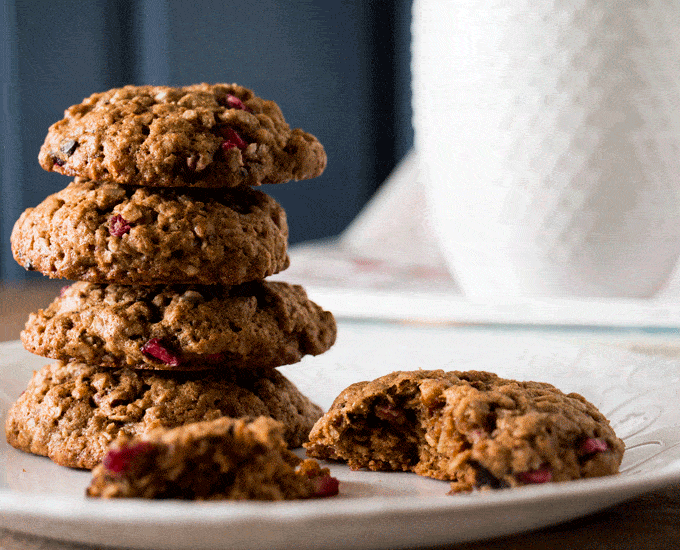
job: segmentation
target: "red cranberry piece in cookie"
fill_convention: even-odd
[[[156,359],[165,364],[175,367],[179,366],[180,362],[179,358],[162,345],[159,339],[153,337],[142,346],[141,351],[144,355]]]
[[[315,491],[312,497],[325,497],[334,496],[339,493],[339,482],[337,478],[333,477],[329,474],[323,474],[312,479],[315,486]]]
[[[525,472],[517,474],[517,478],[521,483],[528,484],[539,484],[546,483],[552,481],[552,470],[548,467],[543,467],[538,469]]]
[[[107,452],[102,461],[103,466],[107,469],[109,473],[122,476],[135,467],[142,458],[150,453],[155,446],[150,443],[144,442],[140,442],[129,446],[124,446],[118,449],[111,449]]]
[[[223,128],[220,132],[225,139],[225,141],[221,144],[221,148],[226,151],[233,148],[237,148],[242,150],[246,148],[248,145],[241,137],[236,131],[231,128]]]
[[[328,468],[321,468],[319,464],[315,460],[306,459],[301,462],[296,469],[296,473],[307,477],[313,483],[313,493],[309,496],[314,498],[319,497],[327,497],[339,494],[339,483],[338,479],[331,476]]]
[[[583,456],[584,455],[590,455],[602,452],[606,452],[609,448],[607,442],[604,440],[596,438],[587,438],[581,444],[579,448],[579,454]]]
[[[131,227],[126,219],[119,215],[115,215],[110,219],[109,224],[109,231],[112,236],[116,237],[120,237],[130,231]]]
[[[229,108],[238,109],[250,112],[250,109],[237,97],[231,94],[227,94],[227,105]]]

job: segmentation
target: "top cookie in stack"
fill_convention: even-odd
[[[113,411],[102,412],[98,373],[106,374],[109,385],[124,377],[139,379],[140,388],[149,387],[148,372],[164,371],[161,386],[207,381],[217,389],[220,377],[252,389],[255,380],[270,380],[276,367],[327,351],[336,339],[334,316],[309,300],[302,286],[264,280],[288,267],[288,228],[284,209],[271,197],[252,187],[320,176],[326,165],[325,151],[315,137],[299,129],[290,129],[276,103],[256,97],[250,90],[234,84],[202,84],[183,87],[129,86],[93,95],[65,111],[65,118],[51,126],[38,158],[43,168],[76,177],[68,186],[22,214],[10,236],[14,258],[25,268],[52,277],[76,280],[50,306],[31,315],[20,337],[28,351],[59,360],[63,365],[42,370],[7,416],[8,441],[21,449],[51,456],[48,447],[60,447],[60,463],[89,468],[101,453],[101,440],[85,464],[65,456],[59,434],[73,431],[73,410],[87,426],[76,446],[88,446],[100,426],[122,413]],[[278,412],[278,418],[296,417],[291,443],[301,443],[299,411],[305,410],[302,429],[307,431],[322,412],[303,395],[290,399],[290,382],[281,382],[281,403],[304,402],[304,407]],[[172,418],[135,419],[136,425],[119,428],[128,435],[158,424],[174,428],[184,417],[196,421],[228,412],[211,408],[204,414],[172,411]],[[70,396],[62,411],[69,424],[68,430],[49,414],[50,393]],[[81,386],[82,404],[69,388]],[[241,414],[261,415],[263,410],[240,410]],[[147,409],[158,415],[152,396]],[[37,432],[51,443],[33,441]],[[266,391],[276,393],[276,383]]]
[[[299,129],[290,129],[276,103],[256,97],[252,91],[234,84],[200,84],[177,88],[158,86],[130,86],[92,95],[82,103],[66,110],[64,119],[51,126],[39,155],[40,164],[44,169],[72,176],[81,176],[95,181],[152,187],[206,187],[213,188],[234,187],[244,184],[255,186],[265,183],[283,183],[293,179],[309,179],[321,175],[326,165],[325,151],[315,137]]]

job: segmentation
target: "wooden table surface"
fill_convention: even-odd
[[[680,548],[680,483],[644,495],[596,514],[560,525],[502,539],[446,547],[464,550],[499,550],[586,549],[591,550],[630,549],[655,550]],[[64,283],[52,282],[37,285],[17,286],[0,286],[0,341],[16,340],[30,312],[48,305]],[[20,534],[0,528],[0,550],[91,550],[96,547],[79,545]],[[680,356],[680,336],[666,335],[656,341],[630,341],[630,347],[651,353],[661,353]]]

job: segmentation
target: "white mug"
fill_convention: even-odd
[[[680,9],[671,2],[650,3],[645,7],[636,0],[552,2],[541,0],[415,0],[413,6],[412,74],[415,144],[434,226],[449,266],[468,296],[533,295],[644,297],[654,294],[672,278],[680,249]]]

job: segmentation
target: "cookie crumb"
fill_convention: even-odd
[[[269,417],[260,417],[254,420],[226,418],[191,424],[170,430],[158,429],[137,438],[122,438],[111,445],[101,464],[93,470],[91,483],[85,492],[89,497],[209,500],[282,500],[330,497],[338,494],[339,481],[331,476],[328,468],[321,468],[316,461],[309,459],[302,460],[288,450],[282,438],[282,425]]]

